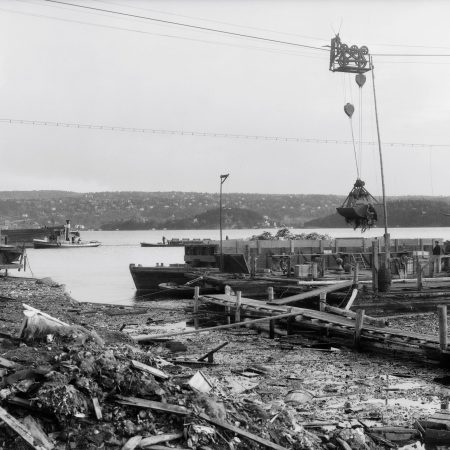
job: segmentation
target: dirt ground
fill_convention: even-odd
[[[430,416],[450,399],[450,389],[438,380],[448,376],[448,372],[434,364],[402,358],[355,352],[348,348],[308,348],[291,339],[272,339],[249,328],[211,331],[184,335],[138,347],[131,338],[138,334],[159,334],[192,328],[192,300],[166,299],[139,303],[132,307],[75,302],[65,293],[64,288],[47,279],[0,278],[0,356],[26,367],[54,366],[56,360],[66,358],[72,368],[77,365],[83,374],[83,358],[73,356],[75,352],[89,352],[101,360],[108,351],[113,352],[118,362],[134,358],[159,368],[170,374],[170,380],[165,382],[146,379],[153,387],[147,398],[172,403],[210,414],[286,448],[298,449],[343,448],[360,449],[375,448],[436,448],[422,446],[414,432],[414,422]],[[167,414],[159,416],[153,410],[148,417],[131,405],[117,411],[110,400],[112,393],[117,394],[117,386],[108,391],[91,370],[89,374],[98,384],[98,396],[105,412],[102,421],[79,422],[58,417],[41,425],[53,440],[55,448],[121,448],[134,435],[151,436],[182,430],[183,436],[164,445],[180,448],[227,449],[266,448],[252,440],[196,417],[182,421]],[[105,342],[101,347],[63,341],[28,342],[11,340],[7,336],[17,336],[24,318],[22,303],[35,307],[65,322],[95,331]],[[390,318],[391,326],[430,334],[438,330],[436,314],[421,314],[414,317]],[[192,394],[187,383],[199,370],[210,387],[207,394]],[[24,412],[11,407],[6,389],[14,390],[16,386],[3,380],[0,404],[16,417],[23,419]],[[15,448],[21,440],[4,425],[0,429],[2,448]],[[87,444],[61,432],[65,430],[82,430],[104,438]],[[214,354],[214,364],[201,364],[192,362],[225,341],[227,345]],[[400,427],[408,430],[400,440],[398,432],[373,433],[374,427]],[[208,311],[201,309],[202,322],[208,322]],[[138,397],[144,395],[140,392],[121,390]],[[75,378],[68,382],[78,388],[79,378]],[[21,395],[26,398],[38,398],[37,393]],[[106,427],[114,437],[105,438]],[[208,406],[205,395],[215,403]],[[119,427],[117,414],[123,414]],[[158,389],[166,390],[166,394],[158,393]],[[116,384],[123,386],[111,375]],[[128,428],[122,423],[129,420]],[[222,407],[224,414],[217,413]]]

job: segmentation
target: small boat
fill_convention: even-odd
[[[98,241],[85,241],[81,240],[80,233],[77,231],[71,231],[70,226],[70,221],[67,219],[63,229],[57,230],[53,230],[50,235],[42,239],[33,239],[33,247],[36,249],[47,249],[51,248],[55,249],[64,248],[76,248],[97,247],[102,244]]]
[[[68,241],[52,241],[45,239],[33,239],[33,245],[35,249],[64,248],[76,248],[93,247],[97,247],[102,244],[98,241],[74,241],[76,242]]]
[[[140,243],[141,247],[183,247],[188,245],[206,243],[210,243],[211,239],[192,239],[185,238],[181,239],[175,238],[166,240],[164,236],[162,242],[154,243],[142,242]]]

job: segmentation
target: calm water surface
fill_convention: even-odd
[[[135,288],[128,267],[130,263],[146,265],[154,265],[161,262],[167,265],[171,263],[183,263],[184,248],[150,248],[140,247],[140,242],[160,242],[164,235],[167,239],[176,238],[204,238],[219,239],[219,230],[150,230],[146,231],[88,231],[81,233],[84,240],[98,240],[103,244],[96,248],[27,250],[29,266],[23,276],[50,277],[56,281],[65,284],[68,292],[77,300],[103,303],[130,304],[135,301]],[[391,238],[437,238],[450,239],[450,228],[439,228],[394,228],[390,230]],[[384,231],[380,228],[372,229],[362,234],[349,228],[336,229],[292,230],[294,232],[313,232],[325,233],[333,237],[370,237],[381,236]],[[224,230],[223,238],[247,238],[266,230],[243,229],[245,230]],[[273,233],[277,231],[268,229]]]

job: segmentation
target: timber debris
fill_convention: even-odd
[[[198,449],[356,449],[402,448],[407,443],[416,443],[427,430],[421,426],[431,416],[442,415],[441,404],[448,396],[446,388],[431,380],[437,377],[445,381],[446,371],[436,368],[428,372],[425,368],[400,361],[353,353],[340,344],[324,345],[313,331],[270,339],[249,328],[226,328],[185,335],[167,329],[154,319],[176,322],[186,315],[183,307],[193,302],[152,303],[141,316],[135,316],[125,334],[118,331],[124,319],[120,315],[104,313],[105,305],[79,304],[67,309],[67,301],[47,303],[28,295],[31,282],[24,283],[21,297],[8,293],[11,299],[0,304],[0,317],[11,317],[15,321],[2,323],[0,349],[0,448],[113,449],[153,448]],[[181,341],[151,339],[149,345],[139,346],[133,336],[143,335],[162,336],[170,334]],[[26,304],[27,317],[21,328],[23,313],[22,301]],[[344,311],[345,320],[354,320],[349,313]],[[106,310],[122,309],[109,304]],[[281,313],[291,316],[284,305]],[[402,322],[392,317],[395,326]],[[40,284],[39,289],[51,289]],[[430,322],[431,316],[421,316]]]

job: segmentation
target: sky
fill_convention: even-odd
[[[222,188],[227,192],[308,194],[347,194],[357,177],[350,122],[342,109],[347,102],[355,104],[352,121],[360,176],[372,194],[381,195],[381,179],[377,140],[371,72],[360,92],[352,75],[329,72],[328,44],[336,32],[349,45],[366,45],[373,56],[375,83],[387,195],[450,195],[449,171],[450,163],[450,35],[448,31],[449,1],[431,1],[231,0],[66,0],[74,6],[40,0],[0,0],[0,190],[62,189],[81,192],[104,191],[180,191],[217,192],[221,174],[231,174]],[[20,120],[66,124],[86,124],[92,128],[19,124]],[[179,25],[181,24],[223,31],[218,32]],[[94,128],[100,126],[117,127],[113,130]]]

